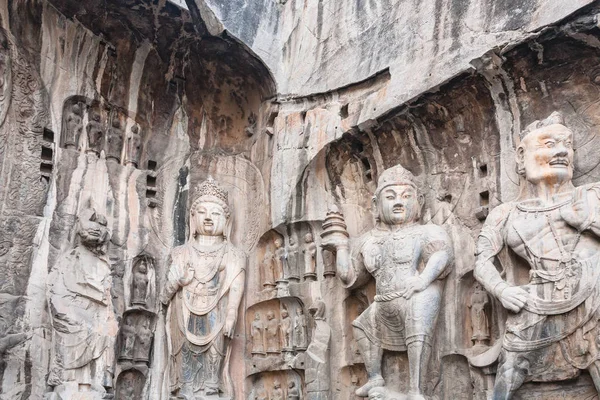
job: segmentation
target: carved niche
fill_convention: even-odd
[[[151,361],[151,356],[155,326],[155,316],[153,313],[136,310],[131,310],[124,313],[121,322],[118,345],[118,359],[122,369],[126,369],[135,367],[145,373],[147,367]]]
[[[134,258],[131,264],[131,268],[127,273],[125,278],[129,283],[129,289],[128,294],[130,308],[143,308],[155,312],[157,304],[156,291],[156,276],[154,264],[154,259],[145,253]]]
[[[294,298],[281,298],[258,303],[252,306],[246,311],[247,334],[247,364],[252,373],[269,370],[282,370],[289,369],[288,362],[300,352],[304,352],[308,345],[310,324],[300,301]]]

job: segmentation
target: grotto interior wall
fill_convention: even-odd
[[[322,246],[323,223],[334,205],[343,215],[352,240],[374,228],[372,197],[383,171],[399,164],[416,176],[425,201],[421,221],[445,228],[456,258],[447,277],[424,390],[428,396],[449,399],[483,399],[490,395],[497,364],[482,365],[475,356],[492,353],[501,341],[505,311],[491,295],[483,310],[489,322],[486,343],[476,343],[473,313],[475,246],[484,220],[492,210],[519,195],[521,181],[513,164],[520,133],[529,124],[560,110],[574,135],[576,186],[598,181],[597,129],[599,85],[597,8],[587,6],[563,20],[586,2],[556,11],[545,1],[523,12],[535,21],[503,20],[506,26],[526,27],[522,33],[477,47],[479,54],[445,52],[461,61],[431,78],[417,78],[425,71],[408,64],[403,67],[367,54],[360,57],[376,61],[344,74],[335,65],[355,66],[352,46],[341,45],[338,56],[317,52],[316,60],[301,60],[308,50],[270,56],[290,58],[278,68],[256,49],[262,40],[219,32],[185,10],[166,2],[94,2],[57,1],[2,2],[0,127],[1,159],[0,272],[1,396],[12,399],[40,398],[51,389],[56,354],[55,279],[69,279],[80,214],[89,207],[106,217],[110,238],[104,258],[110,273],[95,271],[90,275],[109,283],[112,331],[107,333],[114,355],[110,393],[120,398],[169,398],[170,318],[159,297],[167,285],[174,247],[189,242],[191,204],[203,191],[199,184],[212,175],[229,193],[233,225],[229,240],[247,255],[246,278],[228,365],[235,398],[277,398],[278,394],[305,399],[350,399],[368,376],[350,324],[374,302],[375,279],[360,288],[345,289],[336,273],[333,254]],[[580,399],[596,394],[588,372],[569,380],[524,384],[516,397]],[[407,392],[408,360],[405,352],[385,352],[382,370],[390,391]],[[273,21],[320,23],[298,14],[301,2],[268,5],[281,9]],[[314,47],[302,31],[291,29],[288,45]],[[390,7],[382,5],[371,15],[362,16],[373,22]],[[272,334],[262,350],[259,335]],[[444,65],[444,57],[431,56],[428,61]],[[410,72],[414,83],[400,89]],[[528,277],[523,268],[515,279]],[[270,45],[279,47],[279,33]],[[342,6],[333,15],[346,15]]]

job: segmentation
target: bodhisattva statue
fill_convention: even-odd
[[[431,352],[431,343],[444,287],[443,279],[447,274],[453,258],[452,246],[449,237],[444,229],[433,224],[423,225],[419,223],[423,197],[419,192],[412,174],[399,165],[384,171],[380,177],[373,201],[376,212],[376,226],[357,240],[350,251],[348,236],[340,213],[332,213],[329,217],[335,219],[336,231],[328,232],[332,224],[324,222],[323,246],[337,252],[336,261],[337,273],[345,287],[352,288],[365,284],[372,274],[376,283],[375,301],[353,322],[353,332],[364,361],[368,376],[367,383],[355,391],[358,397],[367,397],[370,389],[385,385],[381,367],[383,350],[398,351],[408,351],[409,367],[409,399],[424,399],[422,386]]]
[[[91,398],[98,399],[114,395],[107,389],[112,389],[113,373],[115,358],[114,349],[118,331],[118,325],[111,296],[112,278],[111,269],[106,253],[109,236],[106,218],[91,208],[87,208],[80,213],[76,228],[77,236],[75,248],[62,254],[48,278],[47,295],[53,329],[52,334],[53,345],[51,367],[47,383],[54,388],[58,396],[48,398],[69,399],[77,397],[79,392],[92,392]]]
[[[598,264],[600,245],[600,220],[598,214],[600,187],[598,183],[575,188],[572,183],[573,171],[573,133],[565,125],[560,114],[554,113],[544,121],[537,121],[527,127],[516,153],[518,172],[523,178],[521,194],[517,200],[497,206],[487,218],[478,240],[475,278],[509,310],[493,395],[494,399],[509,399],[526,381],[555,381],[576,377],[582,369],[587,368],[600,394],[600,355],[598,343],[600,308],[600,268]],[[509,248],[530,265],[529,282],[521,285],[512,279],[516,274],[513,265],[503,265],[507,281],[494,265],[495,259],[504,248]]]
[[[221,393],[227,398],[233,396],[224,379],[228,372],[228,346],[233,334],[244,289],[246,264],[246,254],[232,244],[226,235],[230,214],[227,192],[210,177],[198,188],[198,196],[190,208],[190,237],[186,243],[173,249],[167,282],[161,297],[162,302],[170,306],[167,314],[170,358],[169,375],[171,392],[180,398],[194,399],[203,395],[218,399]]]

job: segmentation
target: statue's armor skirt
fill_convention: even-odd
[[[353,322],[353,326],[363,331],[370,341],[386,350],[395,351],[406,351],[408,343],[415,339],[424,340],[430,342],[440,306],[443,281],[435,281],[424,290],[414,294],[409,300],[401,297],[388,301],[375,301]]]
[[[600,267],[597,256],[581,262],[584,272],[578,288],[581,289],[591,282],[591,289],[586,291],[586,297],[584,301],[565,313],[547,315],[524,309],[517,314],[509,313],[507,318],[506,331],[503,344],[505,358],[510,353],[514,357],[520,357],[528,360],[527,381],[549,381],[569,379],[578,375],[580,369],[586,369],[593,362],[600,359],[600,331],[598,322],[600,318],[600,280],[596,271]],[[524,287],[531,293],[539,294],[548,291],[540,289],[540,285],[553,284],[535,282]],[[593,272],[585,273],[586,269]]]

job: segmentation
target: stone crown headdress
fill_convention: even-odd
[[[203,182],[197,187],[196,194],[197,197],[192,204],[191,209],[195,209],[200,202],[209,201],[215,202],[222,205],[226,212],[229,212],[228,193],[225,189],[221,188],[219,184],[210,176]]]
[[[520,137],[522,140],[529,133],[541,128],[544,127],[556,124],[564,125],[565,121],[563,116],[560,112],[556,111],[546,118],[542,120],[537,120],[530,124],[521,132]]]
[[[387,169],[380,175],[375,196],[377,196],[385,187],[396,184],[409,185],[413,187],[418,190],[418,187],[415,181],[416,179],[414,175],[399,164],[395,166]]]

